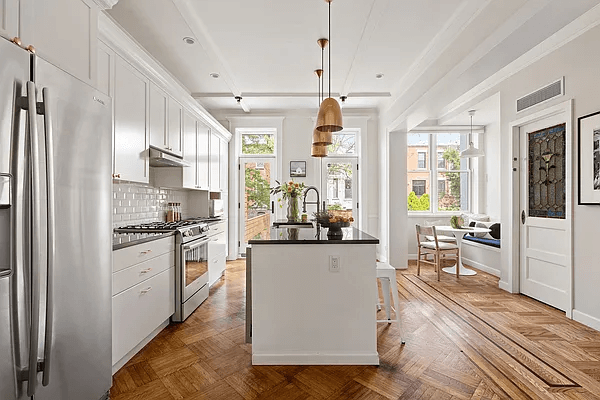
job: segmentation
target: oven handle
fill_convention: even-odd
[[[192,250],[201,246],[211,241],[210,240],[209,238],[206,239],[202,239],[201,241],[197,242],[193,242],[193,244],[185,245],[181,248],[185,251]]]

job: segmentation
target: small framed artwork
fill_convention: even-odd
[[[600,205],[600,111],[578,118],[578,205]]]
[[[290,177],[306,177],[306,161],[290,161]]]

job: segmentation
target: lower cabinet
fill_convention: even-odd
[[[112,320],[112,356],[113,372],[124,364],[157,332],[159,327],[175,313],[175,244],[174,236],[113,251]]]
[[[208,251],[208,263],[209,285],[211,286],[223,276],[226,266],[226,243],[227,239],[226,228],[226,222],[222,222],[210,225]]]

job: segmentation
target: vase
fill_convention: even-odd
[[[298,222],[299,220],[299,212],[298,197],[296,196],[290,196],[287,200],[287,218],[288,222]]]

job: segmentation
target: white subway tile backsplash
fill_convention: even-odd
[[[129,183],[113,182],[113,226],[114,228],[126,225],[146,223],[165,220],[167,204],[173,202],[181,203],[182,213],[187,215],[187,195],[185,191],[181,191],[168,189],[161,189],[141,184]]]

